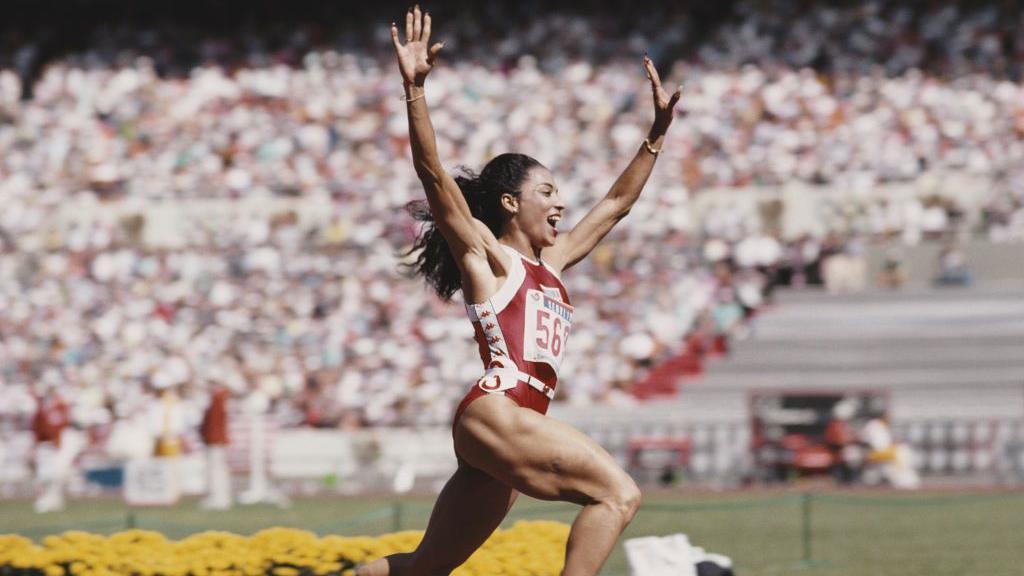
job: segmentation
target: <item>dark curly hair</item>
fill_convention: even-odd
[[[454,178],[465,198],[473,216],[484,223],[496,236],[500,235],[505,218],[501,205],[501,196],[507,193],[518,197],[520,187],[531,169],[543,165],[532,157],[516,153],[505,153],[491,159],[477,175],[464,167],[460,170],[464,173]],[[442,300],[449,300],[454,293],[462,288],[462,281],[459,269],[446,241],[438,228],[426,200],[418,200],[409,203],[406,208],[414,219],[424,223],[423,229],[406,256],[418,253],[414,262],[405,265],[414,276],[422,276]]]

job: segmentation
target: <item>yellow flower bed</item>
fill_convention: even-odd
[[[0,576],[103,576],[124,575],[147,576],[349,576],[357,564],[398,552],[413,551],[423,536],[422,531],[406,531],[375,537],[317,536],[311,532],[287,528],[271,528],[248,537],[221,532],[203,532],[178,541],[170,541],[160,533],[142,530],[129,530],[106,537],[78,531],[46,537],[39,546],[26,538],[15,535],[0,535]],[[562,569],[569,526],[554,521],[517,522],[510,530],[497,530],[465,564],[453,572],[453,576],[556,576]]]

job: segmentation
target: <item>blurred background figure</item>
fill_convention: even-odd
[[[891,246],[885,251],[883,268],[878,281],[881,287],[893,290],[901,288],[907,282],[907,271],[903,252],[899,246]]]
[[[34,509],[40,513],[59,511],[65,507],[65,491],[71,466],[75,456],[82,447],[80,435],[72,431],[65,433],[70,422],[69,408],[59,392],[60,378],[56,372],[50,371],[45,374],[37,387],[38,393],[36,397],[37,404],[35,414],[32,419],[32,429],[35,440],[35,455],[34,462],[37,488],[40,492],[34,504]]]
[[[938,272],[934,279],[934,285],[939,286],[955,286],[962,287],[969,286],[972,281],[964,253],[956,243],[950,242],[942,247],[938,259]]]
[[[827,426],[824,439],[832,454],[832,474],[839,484],[851,484],[859,480],[864,462],[864,449],[860,442],[856,425],[852,420],[856,413],[857,406],[855,398],[844,398],[835,404],[832,409],[832,417]]]
[[[249,481],[247,489],[239,494],[238,501],[243,504],[269,503],[284,507],[290,505],[290,500],[271,478],[267,466],[270,444],[268,420],[271,413],[273,400],[267,390],[259,389],[249,392],[242,409],[248,424],[249,442]]]
[[[915,457],[910,447],[904,443],[895,441],[887,417],[876,417],[866,421],[860,432],[861,441],[868,447],[867,461],[868,465],[863,474],[865,483],[872,485],[884,482],[896,488],[905,489],[914,489],[920,486],[921,480],[916,468]]]
[[[158,372],[153,375],[152,386],[156,394],[151,401],[149,411],[149,422],[155,440],[152,455],[158,458],[175,459],[179,458],[183,452],[183,436],[187,427],[185,410],[182,404],[182,400],[176,389],[177,385],[172,376],[165,372]]]
[[[227,458],[227,448],[230,441],[228,433],[228,402],[231,394],[229,388],[223,384],[215,384],[210,394],[209,403],[204,412],[200,427],[200,436],[205,446],[206,458],[207,495],[200,503],[201,507],[213,510],[226,510],[232,506],[232,495],[231,476]]]
[[[822,270],[824,282],[827,289],[831,294],[850,293],[857,293],[865,290],[867,278],[867,265],[863,255],[863,246],[856,239],[852,239],[844,244],[838,241],[834,253],[822,259]]]

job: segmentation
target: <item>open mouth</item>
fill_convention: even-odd
[[[547,222],[555,231],[557,234],[557,225],[561,219],[561,215],[552,215],[547,218]]]

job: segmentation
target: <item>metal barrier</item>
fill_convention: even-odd
[[[1011,479],[1024,480],[1024,420],[967,420],[929,419],[894,424],[894,434],[913,448],[917,456],[917,468],[922,474],[934,476],[951,476],[981,474],[991,474],[1000,479]]]
[[[634,424],[617,424],[605,427],[583,428],[583,432],[593,438],[614,456],[624,466],[628,464],[628,451],[630,440],[637,438],[651,438],[684,439],[689,441],[689,464],[685,471],[689,479],[696,481],[726,481],[740,478],[750,467],[749,451],[750,439],[749,424],[734,422],[702,423],[647,423],[639,422]]]
[[[973,477],[1005,482],[1024,482],[1024,419],[922,419],[893,423],[893,433],[896,440],[909,446],[915,455],[916,468],[925,477]],[[685,472],[692,481],[737,482],[752,473],[753,464],[750,455],[750,425],[744,422],[692,423],[656,422],[636,422],[582,427],[583,431],[600,443],[624,465],[628,463],[628,451],[630,440],[637,438],[687,439],[690,444],[689,464]]]

